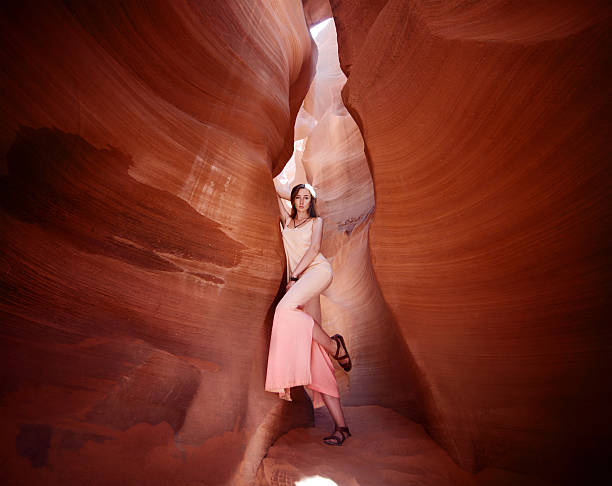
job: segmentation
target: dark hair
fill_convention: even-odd
[[[292,205],[291,212],[291,218],[294,219],[297,214],[297,209],[294,202],[295,198],[298,194],[299,190],[304,188],[307,189],[311,197],[309,206],[308,211],[310,217],[318,217],[315,208],[315,203],[316,199],[304,184],[299,184],[294,186],[291,192],[290,200]]]

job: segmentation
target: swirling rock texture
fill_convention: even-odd
[[[263,390],[272,305],[282,278],[284,260],[271,173],[290,156],[293,145],[293,123],[313,75],[312,43],[300,1],[14,2],[1,8],[2,109],[0,199],[0,258],[2,362],[1,397],[2,484],[250,484],[267,447],[283,430],[312,423],[312,410],[305,394],[295,394],[292,405]]]
[[[362,131],[374,181],[376,211],[370,234],[375,274],[420,373],[420,389],[428,431],[462,467],[493,477],[491,468],[505,468],[540,476],[561,484],[594,484],[608,480],[606,465],[609,456],[610,350],[609,301],[610,183],[610,8],[607,2],[532,2],[527,5],[506,1],[447,2],[331,0],[337,30],[341,64],[348,77],[342,98]]]
[[[525,474],[567,484],[595,484],[607,457],[610,350],[605,304],[609,288],[609,82],[610,13],[606,2],[534,2],[518,7],[512,2],[332,1],[342,68],[349,79],[341,95],[365,140],[366,162],[358,133],[332,89],[345,82],[336,70],[323,73],[297,116],[313,76],[316,55],[306,26],[330,14],[325,1],[270,1],[76,2],[46,1],[3,5],[1,18],[2,108],[0,192],[1,431],[3,484],[251,484],[271,442],[291,428],[263,462],[282,464],[281,457],[291,457],[293,470],[312,473],[312,460],[330,460],[330,473],[353,464],[364,473],[359,479],[339,471],[346,484],[420,484],[527,484]],[[328,327],[348,333],[356,368],[338,378],[355,440],[333,450],[317,441],[310,402],[298,388],[290,405],[263,391],[272,309],[282,281],[284,261],[272,181],[291,154],[296,117],[298,138],[308,138],[301,156],[308,175],[321,193],[321,210],[327,218],[324,252],[332,258],[338,282],[323,303]],[[465,471],[459,469],[416,426],[389,409],[423,422],[426,429]],[[282,449],[308,438],[301,455]],[[362,450],[353,462],[341,458],[352,447]],[[257,479],[283,484],[281,476]],[[376,462],[372,476],[362,465]],[[526,474],[501,473],[502,467]]]

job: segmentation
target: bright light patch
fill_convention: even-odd
[[[317,35],[332,21],[331,17],[313,26],[310,30],[312,37],[316,40]]]
[[[317,475],[318,476],[307,477],[295,482],[295,486],[338,486],[337,483],[330,479],[322,477]]]

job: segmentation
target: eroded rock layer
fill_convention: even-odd
[[[370,235],[373,264],[379,284],[421,373],[427,428],[459,464],[472,470],[493,466],[540,474],[569,485],[601,478],[611,432],[609,420],[610,328],[608,323],[610,215],[609,84],[610,10],[607,2],[535,2],[527,8],[508,1],[436,2],[394,0],[373,2],[334,0],[331,4],[338,30],[341,66],[350,75],[342,96],[362,131],[374,181],[377,208]]]
[[[608,455],[610,348],[606,303],[609,292],[609,82],[610,12],[606,2],[533,2],[526,6],[506,1],[453,2],[332,0],[331,5],[339,35],[340,63],[349,80],[342,96],[362,132],[374,183],[368,178],[358,133],[331,88],[344,80],[330,71],[300,119],[297,113],[311,82],[316,58],[306,25],[330,14],[324,1],[233,1],[153,2],[20,2],[2,8],[0,55],[3,94],[0,139],[0,295],[2,374],[0,383],[2,478],[7,484],[250,484],[269,444],[285,430],[313,423],[309,401],[297,388],[290,405],[263,391],[271,315],[285,265],[272,182],[293,149],[294,122],[310,138],[301,156],[311,181],[321,190],[321,209],[327,218],[324,252],[333,257],[338,284],[323,305],[331,328],[346,331],[357,362],[351,375],[339,374],[342,394],[351,405],[381,404],[425,421],[426,428],[462,467],[477,471],[477,481],[499,485],[499,467],[570,484],[594,484]],[[400,440],[415,440],[414,426],[385,411],[381,424],[404,435],[388,449],[408,456]],[[395,468],[378,475],[401,483],[412,470]],[[472,481],[425,441],[454,476]],[[375,422],[348,412],[357,427]]]
[[[250,483],[270,442],[287,428],[313,420],[306,395],[300,394],[290,406],[263,390],[272,305],[282,277],[284,261],[271,173],[293,148],[293,122],[311,80],[313,68],[312,44],[300,2],[251,2],[22,2],[3,7],[1,21],[2,103],[0,201],[0,299],[2,356],[1,409],[3,480],[6,484],[131,484]]]

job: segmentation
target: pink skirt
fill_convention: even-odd
[[[318,408],[324,405],[321,394],[339,397],[332,361],[325,349],[318,343],[312,339],[313,328],[315,319],[302,309],[309,304],[319,304],[320,293],[330,285],[333,278],[330,265],[325,262],[316,264],[308,268],[280,301],[275,310],[268,358],[265,391],[277,393],[281,399],[291,401],[289,388],[303,385],[312,391],[313,408]]]

